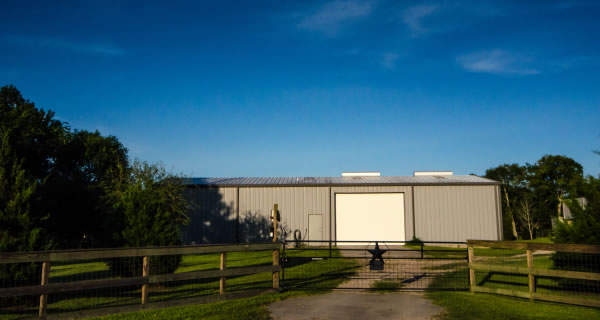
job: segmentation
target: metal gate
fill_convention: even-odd
[[[302,241],[300,242],[284,242],[281,261],[282,269],[281,279],[283,287],[289,289],[312,289],[317,290],[340,289],[358,289],[380,291],[411,290],[469,290],[468,257],[466,242],[424,242],[390,241],[381,242],[349,241]]]

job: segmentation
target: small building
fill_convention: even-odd
[[[565,220],[569,221],[574,219],[574,217],[568,204],[569,204],[568,201],[561,201],[562,217]],[[587,199],[583,197],[579,197],[581,198],[576,198],[572,200],[570,200],[575,202],[584,210],[587,205]]]
[[[269,240],[273,204],[278,204],[281,220],[280,224],[288,235],[288,239],[299,238],[304,240],[371,241],[408,241],[415,236],[425,241],[464,241],[468,239],[502,240],[502,220],[499,182],[476,176],[457,176],[449,172],[415,172],[414,176],[380,176],[378,172],[358,173],[345,173],[340,177],[204,178],[192,178],[187,180],[187,196],[191,203],[190,224],[182,230],[183,241],[187,244],[262,241]]]

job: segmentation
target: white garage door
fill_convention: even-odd
[[[404,222],[404,193],[365,193],[363,194],[336,194],[335,198],[336,214],[336,230],[337,240],[342,241],[405,241]]]

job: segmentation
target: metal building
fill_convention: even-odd
[[[285,177],[263,178],[192,178],[187,181],[187,194],[192,204],[190,211],[191,224],[182,231],[184,243],[219,243],[269,240],[270,218],[273,204],[278,203],[281,216],[281,224],[289,234],[295,234],[306,240],[399,241],[410,240],[415,236],[425,241],[464,241],[468,239],[502,240],[502,228],[500,184],[495,181],[475,176],[456,176],[448,172],[415,172],[415,176],[380,176],[376,173],[351,173],[338,177]]]

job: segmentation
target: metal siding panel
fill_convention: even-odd
[[[468,238],[486,239],[495,240],[497,229],[496,206],[493,194],[496,186],[415,186],[415,219],[417,234],[422,240],[437,241],[464,241]]]

